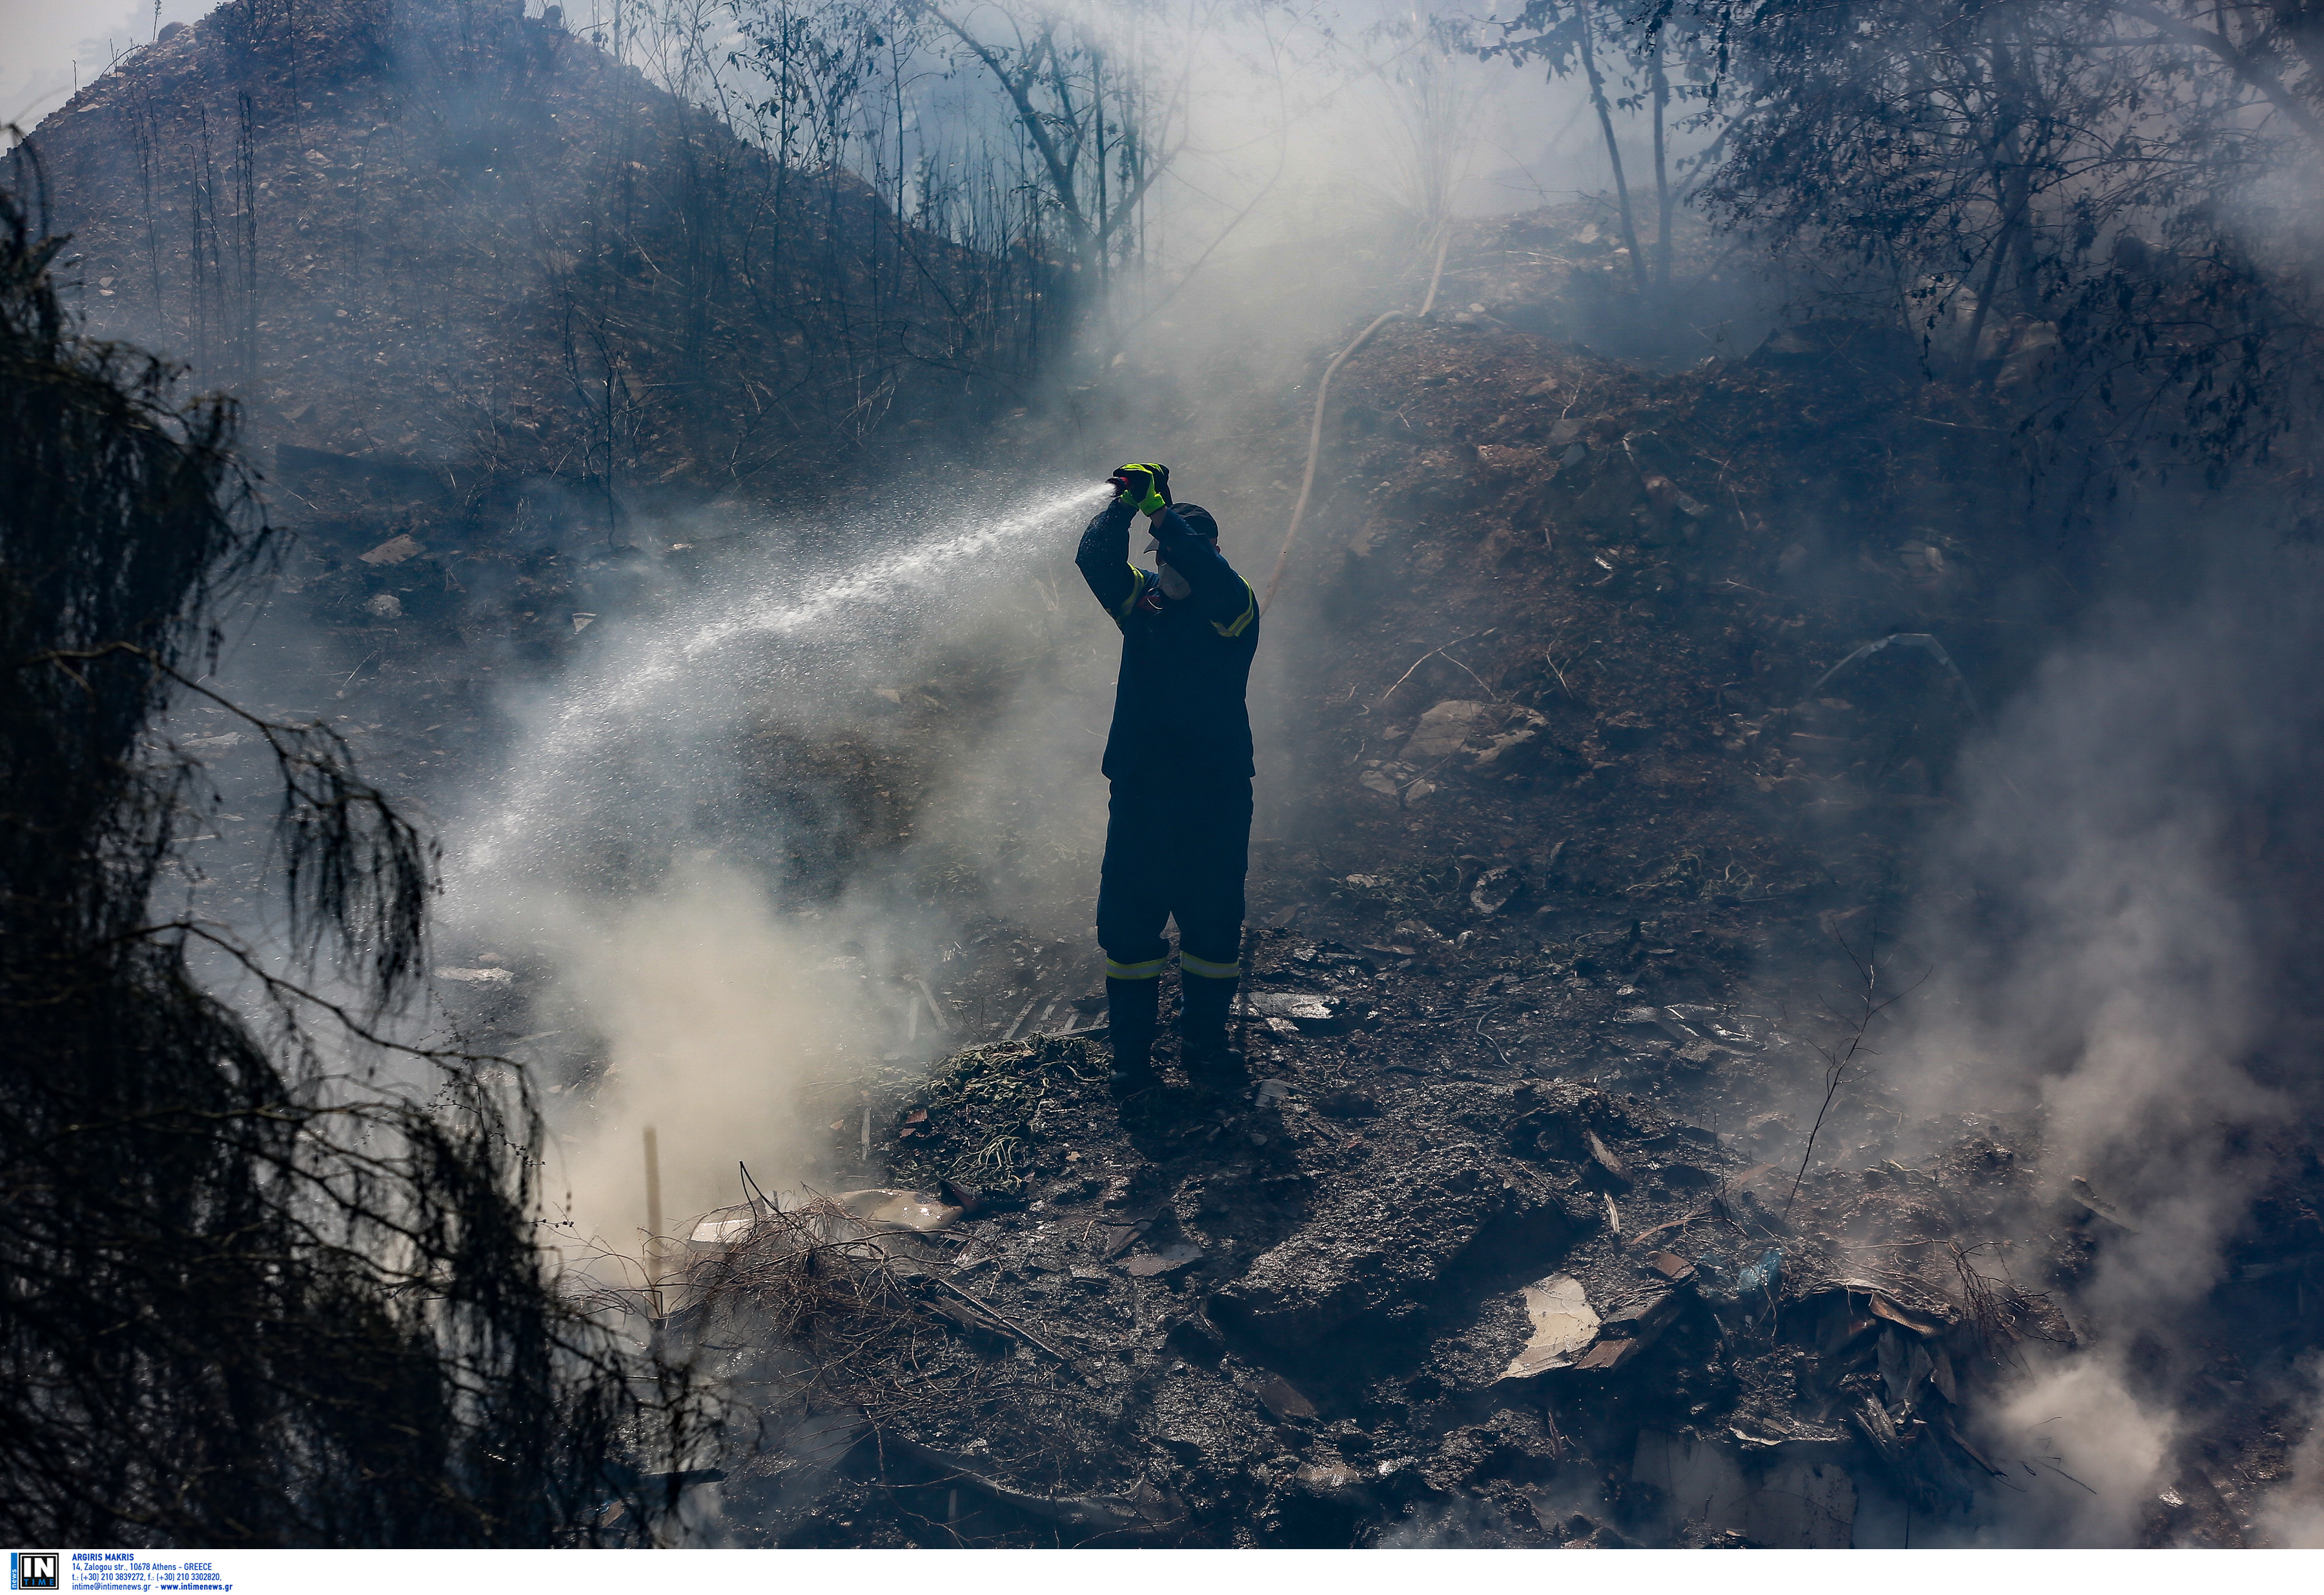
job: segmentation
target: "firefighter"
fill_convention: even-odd
[[[1167,466],[1133,463],[1110,478],[1117,494],[1084,530],[1075,563],[1124,637],[1114,710],[1102,770],[1111,788],[1097,911],[1097,936],[1105,954],[1112,1090],[1126,1097],[1157,1083],[1153,1065],[1160,976],[1170,956],[1165,924],[1175,917],[1178,931],[1180,1062],[1195,1084],[1224,1092],[1245,1080],[1244,1059],[1229,1046],[1228,1016],[1240,975],[1240,957],[1254,767],[1245,692],[1260,627],[1256,593],[1220,554],[1216,520],[1201,506],[1174,502]],[[1129,529],[1139,512],[1147,515],[1152,569],[1129,560]]]

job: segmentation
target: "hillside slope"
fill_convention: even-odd
[[[2093,617],[2089,595],[2133,544],[2127,522],[2045,501],[2006,394],[1946,387],[1812,337],[1658,378],[1464,311],[1389,329],[1342,376],[1314,539],[1268,624],[1277,659],[1253,883],[1252,1093],[1224,1103],[1174,1085],[1119,1110],[1104,1098],[1093,976],[1044,927],[990,926],[934,989],[978,1046],[890,1081],[875,1112],[839,1109],[821,1188],[915,1186],[945,1227],[881,1241],[808,1284],[798,1226],[861,1223],[862,1201],[695,1249],[684,1323],[718,1369],[848,1422],[741,1466],[717,1532],[778,1544],[2244,1544],[2264,1541],[2305,1426],[2324,1178],[2303,1131],[2255,1118],[2218,1148],[2159,1112],[2108,1140],[2075,1094],[2107,1044],[2034,899],[1967,847],[1997,812],[2044,849],[2084,845],[2080,770],[2048,777],[2049,733],[1999,724]],[[1177,434],[1229,528],[1280,522],[1305,461],[1297,415],[1250,393]],[[2238,774],[2255,831],[2205,864],[2216,890],[2281,908],[2319,862],[2299,804],[2302,754]],[[2313,1018],[2295,980],[2313,933],[2278,917],[2255,959],[2281,977],[2271,1045],[2244,1047],[2231,1067],[2296,1096]],[[1989,1036],[1998,1065],[1949,1063],[1957,1017],[2049,968],[2058,1011]],[[2215,1255],[2159,1218],[2188,1179],[2220,1186]],[[2052,1430],[2019,1397],[2072,1389],[2120,1392]],[[1480,228],[1453,267],[1489,277],[1500,237]],[[2126,1295],[2122,1281],[2163,1266],[2190,1272],[2177,1290]],[[817,1360],[807,1385],[770,1373],[788,1347]]]
[[[524,17],[521,7],[337,0],[310,8],[229,5],[134,51],[43,121],[32,137],[55,230],[71,232],[88,326],[185,359],[197,383],[238,392],[292,491],[366,484],[405,499],[475,493],[480,479],[537,477],[562,486],[599,525],[668,483],[691,499],[721,491],[797,494],[800,472],[815,478],[878,428],[974,394],[979,373],[1013,370],[1029,280],[1005,263],[985,263],[900,222],[859,179],[784,168],[553,20]]]

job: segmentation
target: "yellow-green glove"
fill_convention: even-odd
[[[1131,464],[1120,466],[1109,480],[1120,493],[1120,500],[1149,516],[1157,515],[1171,503],[1168,484],[1168,467],[1157,464]]]

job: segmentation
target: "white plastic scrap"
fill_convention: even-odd
[[[1569,1275],[1559,1274],[1524,1287],[1521,1293],[1535,1333],[1505,1370],[1502,1378],[1526,1378],[1548,1370],[1572,1366],[1573,1357],[1589,1347],[1596,1338],[1601,1320],[1589,1304],[1582,1284]]]

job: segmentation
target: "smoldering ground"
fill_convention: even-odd
[[[816,569],[794,560],[734,561],[712,588],[605,628],[601,647],[516,705],[505,761],[461,804],[442,933],[447,946],[510,949],[545,993],[531,1008],[543,1030],[570,1030],[558,1051],[595,1060],[586,1104],[558,1115],[575,1224],[610,1240],[633,1233],[644,1213],[639,1132],[657,1126],[673,1217],[733,1200],[738,1161],[774,1189],[793,1186],[807,1168],[798,1087],[883,1057],[927,1056],[943,1036],[901,975],[923,978],[960,928],[943,903],[914,899],[914,871],[936,862],[984,877],[994,871],[1005,833],[1080,841],[1089,823],[1059,798],[1085,787],[1086,714],[1059,721],[1055,698],[991,667],[1046,652],[1057,570],[1101,490],[1094,484],[1016,495],[954,493],[860,514],[836,545],[884,550]],[[965,680],[983,681],[987,696],[947,711],[918,686],[928,676],[948,697]],[[1019,908],[1042,883],[999,873],[999,901]]]
[[[644,1209],[639,1131],[656,1125],[669,1217],[735,1200],[738,1160],[775,1188],[796,1181],[823,1124],[806,1124],[797,1093],[809,1081],[837,1087],[862,1063],[932,1056],[942,1037],[893,997],[866,1005],[858,979],[925,978],[964,933],[945,883],[974,878],[974,912],[1006,915],[1084,944],[1105,801],[1097,767],[1111,705],[1116,634],[1085,594],[1072,555],[1096,489],[1021,487],[1042,459],[1059,484],[1125,455],[1180,459],[1178,487],[1220,514],[1232,559],[1261,586],[1289,494],[1280,466],[1237,429],[1251,413],[1298,402],[1314,337],[1351,305],[1417,303],[1427,282],[1427,253],[1397,232],[1374,250],[1296,273],[1286,244],[1213,263],[1151,318],[1125,292],[1114,359],[1129,400],[1043,421],[1028,458],[961,467],[941,454],[898,470],[811,524],[750,529],[698,587],[667,590],[635,614],[593,622],[573,663],[501,696],[511,732],[493,774],[445,808],[452,866],[441,937],[462,959],[521,947],[541,962],[532,1028],[557,1033],[536,1056],[593,1073],[557,1127],[571,1142],[571,1223],[627,1251]],[[1286,613],[1253,678],[1253,710],[1278,825],[1300,807],[1283,788],[1299,733],[1284,720],[1314,617]],[[653,547],[691,536],[678,521],[636,530]],[[706,1018],[691,1040],[667,1028],[690,1012]],[[581,1063],[593,1044],[610,1048],[610,1063]]]
[[[2082,634],[2052,651],[1966,766],[1961,815],[1926,866],[1922,915],[1904,929],[1916,968],[1891,967],[1884,979],[1929,978],[1900,1008],[1873,1069],[1921,1121],[1997,1114],[2037,1139],[2047,1173],[2046,1206],[2022,1215],[2017,1268],[2035,1269],[2071,1180],[2111,1209],[2094,1262],[2067,1306],[2089,1350],[2063,1358],[2035,1348],[2025,1375],[1984,1418],[1997,1450],[2041,1445],[2092,1490],[2051,1478],[2029,1496],[1990,1491],[1984,1536],[2020,1544],[2118,1544],[2134,1535],[2139,1503],[2158,1489],[2190,1425],[2181,1415],[2224,1326],[2211,1295],[2255,1233],[2253,1200],[2282,1154],[2273,1132],[2317,1111],[2319,1010],[2311,980],[2317,728],[2324,720],[2324,642],[2311,622],[2324,588],[2324,562],[2312,544],[2283,536],[2256,524],[2212,521],[2194,550],[2177,541],[2126,559]],[[2303,1407],[2312,1370],[2277,1364],[2251,1373]]]

